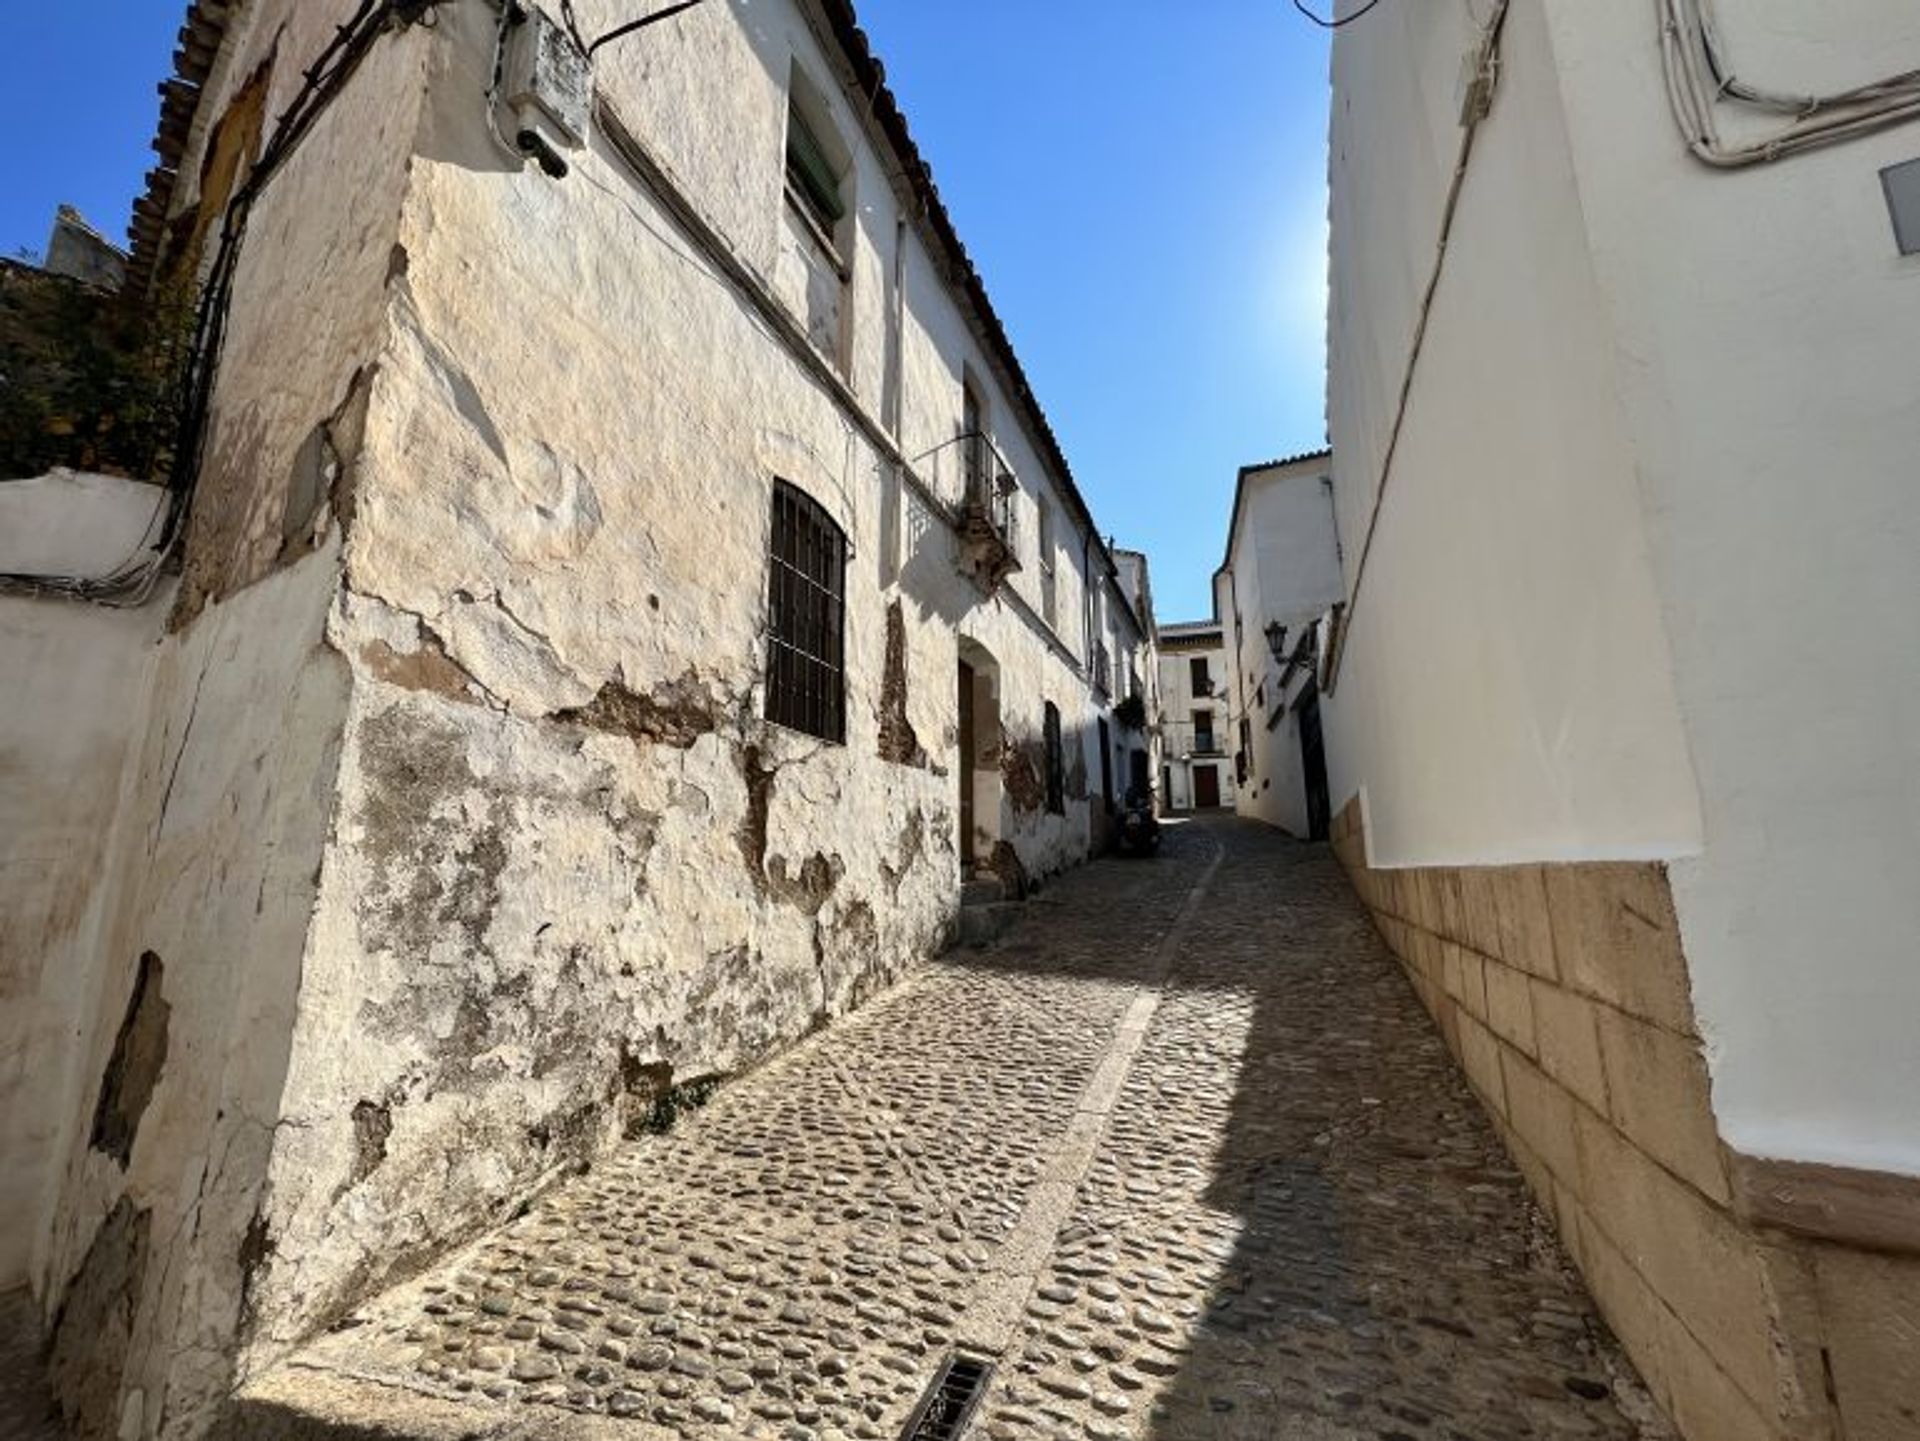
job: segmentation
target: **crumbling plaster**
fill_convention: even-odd
[[[389,332],[369,383],[343,589],[328,634],[355,676],[341,775],[339,818],[323,871],[252,1305],[259,1360],[594,1153],[651,1106],[661,1086],[735,1072],[849,1007],[943,942],[958,900],[955,677],[961,636],[1000,658],[1011,741],[1037,755],[1045,701],[1056,701],[1073,734],[1091,734],[1093,704],[1063,642],[1040,635],[1019,603],[989,600],[962,573],[949,521],[918,491],[899,497],[890,460],[792,356],[602,141],[560,183],[510,164],[487,135],[479,99],[491,38],[482,6],[443,11],[430,108],[387,281]],[[845,745],[798,735],[762,721],[769,485],[777,475],[817,498],[848,535]],[[996,831],[1037,879],[1084,857],[1090,818],[1083,785],[1063,816],[1003,796]],[[904,409],[920,432],[951,434],[958,417],[959,356],[906,377]],[[903,722],[918,744],[905,759],[883,759],[882,731]],[[883,328],[883,313],[856,300],[856,336]],[[726,148],[760,125],[744,113]]]
[[[601,140],[563,185],[507,160],[488,137],[480,101],[492,48],[487,6],[448,5],[431,28],[391,33],[256,206],[241,264],[181,587],[131,624],[125,733],[92,737],[99,783],[75,788],[67,814],[103,851],[43,1037],[78,1030],[60,1072],[32,1256],[65,1401],[87,1435],[195,1436],[235,1379],[632,1128],[843,1011],[945,941],[958,898],[956,669],[962,637],[996,656],[1012,763],[1038,758],[1045,702],[1060,706],[1069,743],[1066,814],[1034,809],[1029,785],[1000,788],[995,858],[1038,880],[1084,857],[1096,817],[1096,701],[1078,670],[1084,548],[1063,531],[1057,634],[1038,621],[1037,558],[995,599],[962,576],[948,510],[958,491],[952,447],[904,477],[900,457],[953,439],[963,365],[1000,383],[911,228],[906,343],[885,339],[895,226],[880,161],[864,143],[849,375],[856,407],[902,392],[897,446],[805,368]],[[847,531],[848,739],[834,746],[762,722],[768,486],[775,475],[807,489]],[[191,177],[224,108],[270,57],[267,128],[345,7],[259,0],[235,16],[181,168]],[[780,84],[740,93],[705,145],[728,161],[688,180],[703,202],[729,194],[738,155],[766,167],[778,215]],[[727,44],[682,58],[709,99],[747,48],[812,43],[796,11],[771,31],[722,9]],[[996,434],[1026,486],[1027,512],[1049,482],[1013,407],[992,391]]]

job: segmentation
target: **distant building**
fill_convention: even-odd
[[[1172,622],[1160,627],[1159,678],[1162,757],[1161,800],[1164,809],[1176,813],[1233,807],[1237,795],[1231,751],[1233,709],[1230,703],[1232,665],[1220,622]]]
[[[43,268],[52,273],[65,276],[102,289],[118,289],[125,277],[128,257],[126,252],[109,241],[85,221],[77,209],[63,204],[58,208],[44,257]]]
[[[1319,705],[1318,668],[1343,586],[1333,508],[1331,454],[1324,451],[1242,468],[1238,475],[1223,564],[1214,579],[1216,613],[1221,617],[1230,678],[1225,697],[1231,711],[1237,813],[1272,824],[1304,839],[1326,839],[1331,815]]]

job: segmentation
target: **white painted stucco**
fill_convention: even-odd
[[[1223,566],[1214,581],[1234,681],[1230,689],[1237,750],[1245,740],[1247,776],[1237,793],[1236,811],[1304,838],[1311,834],[1306,772],[1301,746],[1299,704],[1315,681],[1326,616],[1343,591],[1330,457],[1322,454],[1243,468],[1238,480]],[[1309,632],[1316,638],[1295,665],[1286,664]],[[1283,626],[1282,651],[1276,655],[1268,627]]]
[[[1163,624],[1158,655],[1163,778],[1165,808],[1181,812],[1197,806],[1196,769],[1212,768],[1217,778],[1220,807],[1232,807],[1236,801],[1230,693],[1233,672],[1220,625],[1210,622]],[[1211,719],[1212,745],[1202,748],[1195,712],[1205,712]],[[1209,683],[1205,689],[1195,688],[1192,662],[1205,662]]]
[[[1647,857],[1668,860],[1723,1139],[1740,1152],[1920,1174],[1920,1051],[1909,1021],[1920,1009],[1920,898],[1906,879],[1919,843],[1920,569],[1912,563],[1920,500],[1911,482],[1920,424],[1909,352],[1920,325],[1920,261],[1897,256],[1877,171],[1920,154],[1916,125],[1736,173],[1713,172],[1688,156],[1667,105],[1652,7],[1514,0],[1503,41],[1499,91],[1475,147],[1329,714],[1335,804],[1363,793],[1375,862],[1390,865]],[[1468,4],[1385,7],[1379,23],[1343,29],[1335,48],[1330,422],[1350,593],[1459,140],[1456,79],[1472,33]],[[1744,71],[1782,89],[1860,82],[1920,64],[1920,15],[1901,0],[1857,0],[1831,11],[1788,0],[1723,5],[1724,39]]]
[[[41,477],[0,481],[0,572],[92,577],[110,575],[141,556],[157,537],[156,521],[166,494],[160,486],[111,476],[57,469]]]

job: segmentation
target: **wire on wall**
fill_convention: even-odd
[[[62,595],[117,607],[143,604],[177,545],[201,477],[212,395],[218,374],[239,258],[253,204],[311,131],[321,114],[337,99],[381,36],[394,26],[424,22],[439,0],[364,0],[303,73],[301,88],[294,94],[244,181],[232,195],[224,212],[214,258],[201,288],[181,390],[180,423],[170,495],[148,528],[159,535],[111,573],[96,577],[0,574],[0,588],[19,593]]]
[[[584,47],[586,55],[590,58],[607,44],[672,17],[701,4],[704,0],[681,0],[663,9],[617,27],[603,34]]]
[[[1336,13],[1330,16],[1322,16],[1314,11],[1302,0],[1291,0],[1292,5],[1300,14],[1319,27],[1329,30],[1338,29],[1359,19],[1378,6],[1383,0],[1369,0],[1357,10],[1345,16],[1338,16],[1336,0]]]
[[[1856,139],[1894,125],[1920,119],[1920,71],[1910,70],[1868,84],[1825,94],[1793,94],[1740,79],[1729,60],[1712,0],[1655,0],[1660,18],[1662,59],[1670,104],[1692,155],[1716,169],[1737,169],[1765,163],[1816,148]],[[1788,118],[1778,129],[1749,140],[1730,142],[1720,131],[1717,112],[1729,103],[1762,115]]]
[[[1336,621],[1328,642],[1323,688],[1330,696],[1336,690],[1345,643],[1362,587],[1405,422],[1437,292],[1444,270],[1460,200],[1477,137],[1489,111],[1477,108],[1463,128],[1453,173],[1442,209],[1436,251],[1416,315],[1415,325],[1361,548],[1357,560],[1352,588],[1344,602],[1335,607]],[[1481,76],[1494,77],[1499,74],[1501,40],[1512,0],[1497,0],[1496,8],[1482,30],[1476,53]]]

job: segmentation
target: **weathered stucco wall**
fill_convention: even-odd
[[[33,1279],[50,1327],[55,1389],[82,1436],[192,1436],[230,1385],[261,1239],[257,1215],[273,1140],[347,703],[347,669],[322,639],[339,580],[343,478],[353,464],[365,371],[385,327],[384,286],[417,119],[423,31],[384,35],[355,79],[357,101],[328,109],[256,205],[238,269],[202,484],[186,539],[183,582],[122,625],[167,628],[118,712],[125,766],[113,776],[113,822],[96,833],[97,865],[78,847],[61,859],[88,912],[84,943],[43,999],[62,1014],[65,1069],[47,1094],[57,1175],[22,1229],[33,1236]],[[235,14],[187,149],[174,237],[181,266],[204,265],[232,179],[297,92],[302,71],[353,7],[260,0]]]
[[[5,1118],[53,1171],[33,1248],[61,1396],[85,1436],[191,1437],[235,1378],[685,1095],[840,1013],[944,940],[959,896],[957,669],[963,652],[990,675],[996,750],[981,758],[983,859],[1019,888],[1082,859],[1097,828],[1098,721],[1107,711],[1077,664],[1093,629],[1116,656],[1142,644],[1117,606],[1085,622],[1083,569],[1107,562],[1059,512],[1054,622],[1042,618],[1034,504],[1063,501],[913,227],[898,273],[886,172],[865,140],[846,393],[821,381],[603,139],[559,184],[501,153],[481,107],[494,39],[487,6],[447,6],[433,27],[389,32],[253,210],[178,595],[124,624],[145,649],[121,727],[53,735],[51,691],[34,744],[98,764],[63,816],[103,848],[64,992],[36,991],[32,1046],[71,1031],[52,1129],[11,1104]],[[777,476],[818,499],[847,533],[847,743],[834,746],[763,722],[769,494]],[[182,265],[203,264],[224,195],[345,7],[260,2],[236,17],[193,130],[175,238]],[[640,123],[726,217],[749,135],[777,218],[785,83],[728,88],[729,67],[789,45],[832,73],[796,10],[754,26],[725,9],[689,13],[724,42],[681,55],[681,82],[730,107],[686,155]],[[995,436],[1025,485],[1021,586],[990,600],[961,572],[951,454],[901,476],[906,447],[876,434],[877,415],[952,451],[964,368],[985,378]],[[1064,722],[1066,804],[1047,810],[1042,723],[1051,702]],[[778,266],[776,228],[739,227],[755,274]],[[872,299],[905,273],[909,343]],[[42,894],[40,970],[60,953]],[[106,620],[62,617],[27,648]]]
[[[212,609],[153,656],[144,703],[137,706],[111,849],[100,866],[90,989],[81,1001],[63,1097],[63,1174],[49,1228],[42,1290],[51,1318],[55,1387],[82,1435],[190,1435],[228,1385],[253,1253],[249,1240],[274,1129],[345,701],[345,668],[319,642],[337,571],[337,547],[331,546]]]
[[[252,1299],[258,1361],[653,1115],[672,1089],[732,1073],[840,1013],[942,943],[959,895],[957,674],[961,650],[991,656],[1005,748],[986,758],[991,860],[1024,884],[1086,855],[1098,709],[1065,644],[1036,624],[1036,604],[987,600],[963,571],[949,515],[910,485],[902,496],[892,461],[601,137],[558,184],[499,151],[480,105],[493,34],[483,6],[441,13],[430,109],[387,282],[389,336],[369,382],[342,596],[328,634],[354,676],[335,828],[323,871]],[[763,721],[769,505],[776,476],[811,494],[847,533],[847,743],[835,746]],[[739,84],[740,50],[774,34],[723,11],[691,12],[710,42],[672,62],[696,68],[709,134],[649,134],[652,98],[626,118],[727,221],[738,154],[759,136],[767,213],[778,217],[784,84]],[[924,338],[900,383],[903,429],[950,439],[958,428],[964,326],[916,251],[908,326]],[[861,369],[888,320],[855,284],[851,369],[859,403],[877,408],[883,384]],[[1069,752],[1064,814],[1046,812],[1042,720],[1048,700],[1061,709]],[[1042,472],[1009,407],[996,433],[1024,476]],[[748,268],[771,269],[775,231],[738,224]],[[638,95],[632,75],[616,66],[602,80],[616,96]],[[1062,630],[1077,619],[1077,590],[1061,587]]]
[[[0,669],[9,677],[6,719],[0,749],[0,916],[0,1157],[0,1287],[26,1281],[45,1236],[38,1226],[62,1162],[63,1122],[73,1107],[69,1058],[84,1030],[82,1018],[98,984],[98,953],[92,938],[99,876],[118,808],[122,770],[161,625],[155,611],[111,611],[50,600],[0,597]]]

